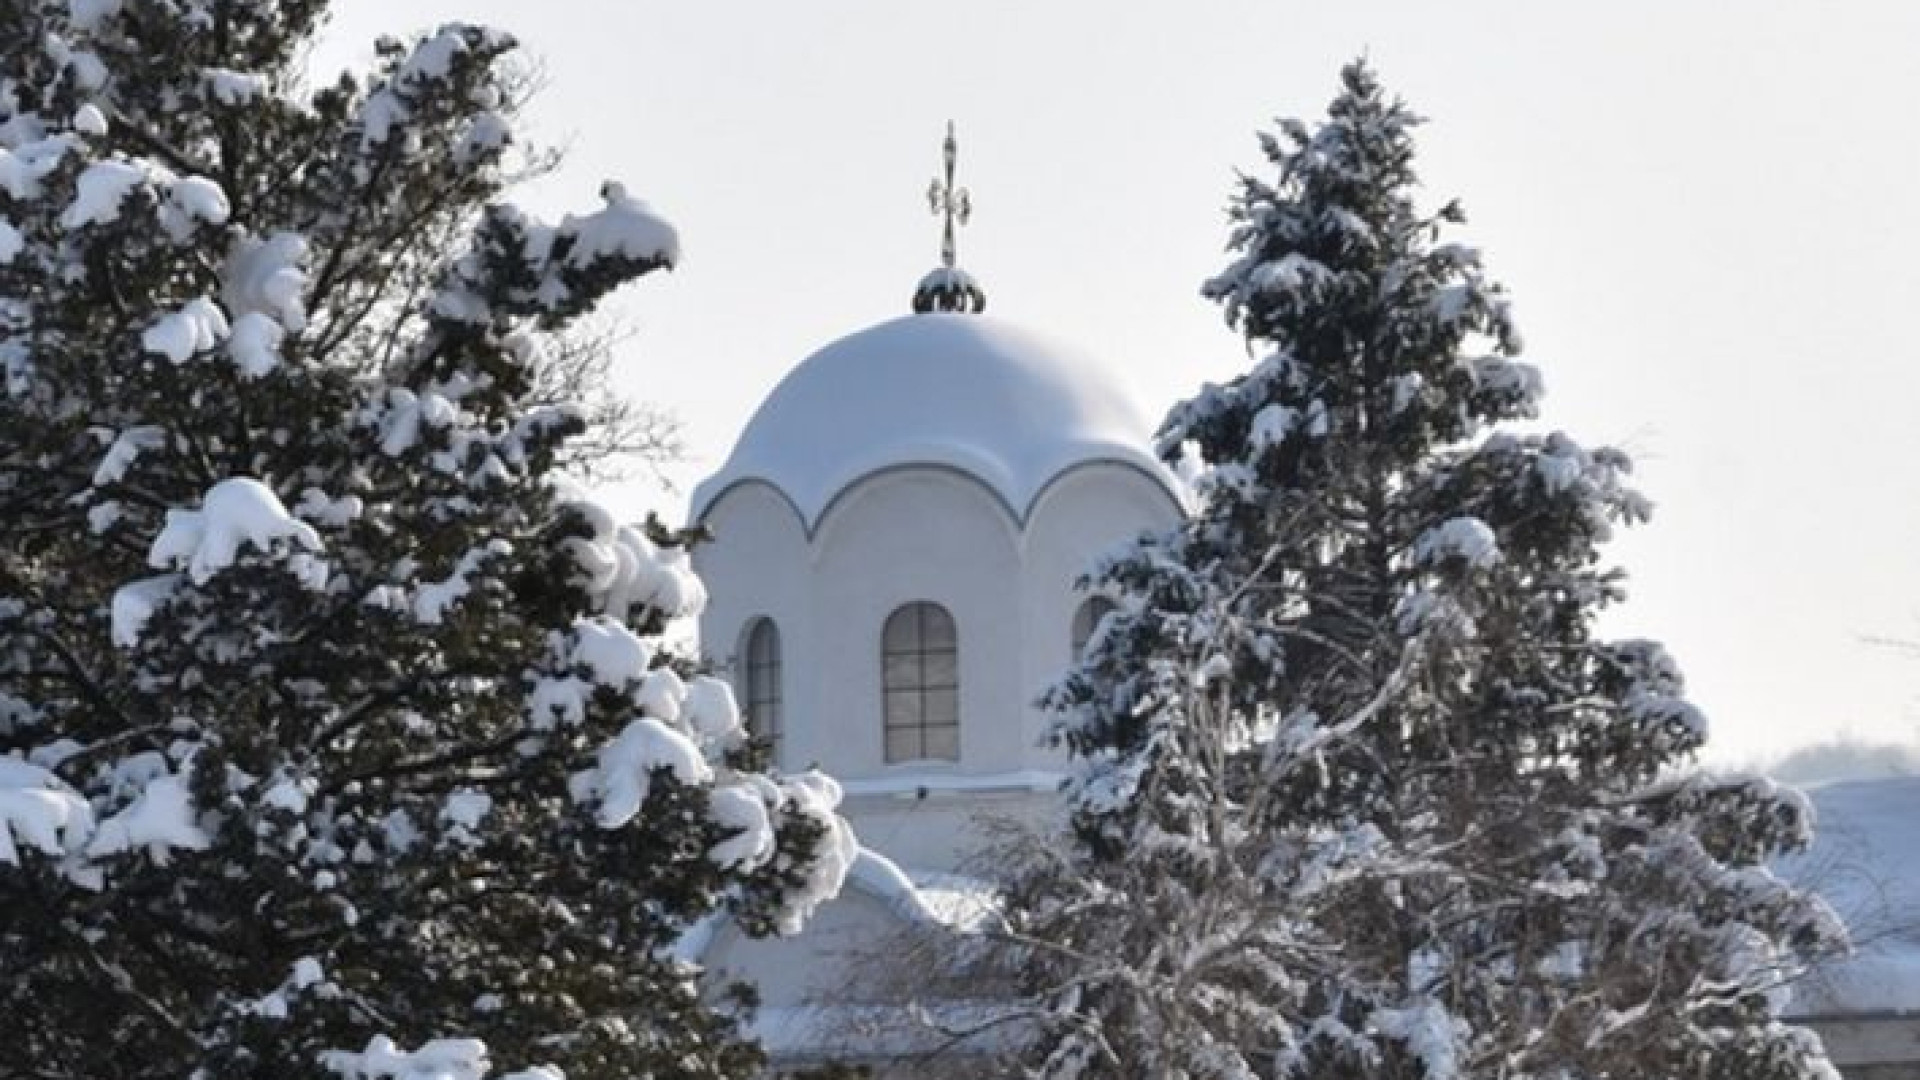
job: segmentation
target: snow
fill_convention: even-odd
[[[402,854],[411,849],[421,839],[422,835],[419,827],[408,813],[403,809],[396,808],[381,821],[381,834],[388,851],[397,854]]]
[[[1444,286],[1436,291],[1433,297],[1433,309],[1437,320],[1444,325],[1454,325],[1472,310],[1473,302],[1481,296],[1478,286],[1464,283]]]
[[[1572,488],[1586,473],[1592,463],[1590,455],[1574,441],[1562,433],[1554,432],[1547,437],[1535,462],[1535,471],[1547,491],[1552,494],[1559,494]]]
[[[724,680],[706,676],[696,676],[687,683],[682,704],[684,719],[688,726],[705,741],[726,749],[735,743],[743,731],[740,712],[731,684]]]
[[[307,242],[297,234],[280,231],[265,239],[246,237],[236,243],[229,252],[222,273],[222,302],[237,321],[254,312],[272,317],[285,331],[296,333],[305,327],[304,294],[307,282],[300,265],[307,255]]]
[[[112,642],[118,647],[130,649],[136,647],[147,623],[156,609],[174,594],[183,578],[177,574],[168,574],[134,581],[116,590],[111,601],[110,621]]]
[[[769,800],[778,801],[778,790],[768,781],[761,779],[761,784],[745,783],[715,787],[710,794],[709,813],[711,819],[735,834],[708,849],[707,858],[721,869],[751,870],[762,865],[776,853],[775,830],[768,809]]]
[[[311,778],[301,779],[280,775],[261,796],[261,804],[295,814],[304,813],[307,808],[310,796],[316,785]]]
[[[226,224],[231,214],[231,206],[223,189],[213,180],[198,176],[190,176],[172,181],[159,216],[163,228],[174,241],[184,243],[190,240],[196,227],[200,224],[219,226]]]
[[[439,1039],[428,1041],[412,1052],[403,1051],[386,1035],[372,1037],[362,1052],[326,1051],[319,1056],[321,1065],[346,1080],[484,1080],[491,1068],[486,1045],[477,1039]]]
[[[383,88],[369,95],[362,107],[360,117],[362,128],[362,152],[371,152],[388,140],[396,127],[403,125],[409,115],[409,110],[399,96],[391,89]]]
[[[24,144],[11,150],[0,146],[0,186],[15,202],[23,203],[38,199],[42,194],[41,182],[56,169],[70,148],[67,139],[55,137]]]
[[[482,546],[471,549],[464,554],[445,579],[420,584],[413,597],[410,609],[416,621],[424,625],[439,625],[443,623],[448,612],[471,592],[471,579],[488,557],[510,553],[510,547],[505,541],[493,540]]]
[[[606,613],[619,620],[629,617],[637,607],[654,608],[670,618],[696,615],[705,605],[706,593],[684,548],[660,548],[634,527],[617,524],[611,510],[589,498],[573,495],[560,504],[584,517],[591,531],[590,537],[571,537],[559,544],[580,571],[576,581]]]
[[[77,28],[85,30],[95,29],[101,21],[119,14],[124,0],[69,0],[68,5],[71,23]]]
[[[382,436],[381,450],[389,456],[398,457],[418,445],[423,427],[437,430],[447,428],[458,419],[459,410],[451,400],[434,391],[422,391],[419,395],[408,389],[398,387],[387,390],[387,400],[378,420]]]
[[[892,319],[838,340],[805,359],[774,389],[747,426],[724,467],[695,490],[692,506],[694,520],[703,519],[730,488],[755,481],[773,486],[792,503],[806,529],[813,530],[837,494],[861,478],[901,465],[953,468],[986,484],[1022,522],[1050,481],[1076,466],[1104,461],[1136,469],[1159,483],[1179,502],[1178,481],[1148,451],[1149,427],[1120,384],[1117,373],[1013,324],[984,315],[926,314]]]
[[[290,1012],[290,996],[322,984],[324,980],[324,968],[316,958],[308,956],[297,959],[291,966],[288,978],[278,988],[245,1006],[245,1011],[253,1015],[274,1019],[286,1019]]]
[[[168,510],[165,526],[149,550],[148,563],[156,569],[184,569],[195,585],[202,585],[236,561],[243,546],[249,545],[265,552],[286,541],[311,553],[321,550],[318,535],[310,526],[291,517],[274,493],[257,479],[231,477],[214,485],[205,495],[201,510]],[[324,586],[324,564],[289,561],[311,589]]]
[[[342,529],[362,515],[365,510],[364,500],[356,495],[347,495],[337,499],[330,497],[321,489],[309,487],[302,491],[300,500],[292,511],[303,520],[335,529]]]
[[[997,892],[990,885],[955,875],[917,871],[911,874],[886,856],[869,848],[859,847],[847,874],[847,882],[867,894],[887,903],[895,912],[912,923],[968,931],[977,930],[998,918],[1000,906]]]
[[[1463,516],[1450,519],[1426,531],[1416,541],[1414,551],[1415,560],[1424,565],[1431,565],[1457,558],[1474,569],[1485,569],[1497,564],[1501,555],[1497,540],[1491,528],[1479,518]]]
[[[713,771],[689,737],[655,718],[643,716],[630,722],[620,735],[598,751],[598,767],[574,778],[573,793],[578,802],[597,798],[600,804],[597,819],[602,828],[612,829],[622,827],[637,815],[650,790],[653,770],[664,768],[682,784],[705,783],[713,778]]]
[[[455,58],[468,51],[467,35],[472,28],[464,24],[451,23],[439,28],[434,35],[421,41],[414,49],[397,73],[397,81],[404,85],[443,78],[450,73]]]
[[[0,267],[10,263],[24,250],[24,239],[15,226],[5,219],[0,217]]]
[[[789,801],[789,811],[812,819],[821,830],[813,862],[807,869],[799,885],[783,898],[783,906],[776,919],[777,928],[784,934],[797,933],[818,906],[838,895],[860,852],[860,847],[849,824],[836,812],[842,800],[842,792],[838,782],[817,770],[809,770],[784,780],[782,788]]]
[[[202,79],[207,91],[214,99],[222,104],[231,106],[244,105],[264,93],[267,88],[267,79],[261,74],[216,67],[210,67],[203,70]]]
[[[0,863],[19,866],[18,845],[24,845],[56,859],[75,852],[93,831],[93,815],[88,802],[46,768],[11,757],[0,756]]]
[[[228,335],[229,325],[223,313],[209,300],[201,298],[189,302],[178,311],[162,316],[142,333],[142,346],[146,351],[164,356],[176,365],[181,365],[198,353],[213,349]]]
[[[492,809],[492,798],[485,793],[471,788],[459,788],[447,795],[442,806],[439,817],[449,839],[461,843],[476,843],[481,822]]]
[[[565,255],[567,263],[576,268],[585,268],[604,259],[614,258],[639,262],[655,262],[673,265],[680,261],[680,249],[677,231],[645,202],[629,195],[621,183],[609,181],[600,191],[607,206],[586,216],[567,216],[560,232],[574,236],[574,242]]]
[[[1326,266],[1297,252],[1290,252],[1280,259],[1262,263],[1253,269],[1249,276],[1255,290],[1268,293],[1293,292],[1329,279],[1332,275]]]
[[[586,702],[592,688],[583,680],[570,676],[537,679],[527,699],[526,708],[530,726],[537,731],[551,730],[555,725],[576,725],[584,721]]]
[[[211,843],[205,832],[197,825],[185,777],[178,774],[164,774],[149,780],[139,795],[124,809],[101,822],[86,850],[89,857],[98,858],[144,848],[155,863],[165,865],[172,849],[203,850]]]
[[[962,933],[974,933],[1004,927],[1004,899],[1000,891],[990,882],[958,874],[915,869],[910,875],[921,906],[942,925]]]
[[[618,688],[645,678],[652,661],[652,648],[628,627],[613,618],[601,616],[577,621],[573,626],[574,642],[571,654],[572,664],[586,667],[597,684]]]
[[[280,324],[267,315],[259,312],[248,312],[234,320],[227,346],[228,352],[238,370],[249,379],[263,377],[279,366],[281,359],[278,349],[286,333]]]
[[[1920,827],[1920,777],[1903,777],[1839,782],[1815,788],[1810,793],[1818,818],[1818,831],[1811,850],[1779,861],[1779,872],[1796,883],[1817,890],[1849,925],[1856,953],[1823,966],[1793,987],[1789,1013],[1814,1017],[1845,1014],[1920,1013]]]
[[[1248,439],[1255,449],[1264,449],[1282,443],[1295,427],[1297,415],[1296,410],[1278,403],[1269,403],[1256,413],[1251,422]]]
[[[111,223],[118,218],[127,194],[145,181],[145,174],[131,163],[115,159],[96,162],[88,166],[77,179],[74,199],[61,216],[60,223],[66,229],[75,230],[86,226]]]
[[[1508,395],[1529,406],[1538,401],[1544,393],[1544,385],[1538,369],[1530,364],[1498,356],[1484,356],[1464,359],[1460,364],[1468,370],[1475,384],[1485,389]]]
[[[647,674],[633,695],[633,699],[637,708],[644,713],[670,723],[676,723],[680,721],[682,702],[687,690],[684,681],[669,667],[664,667]]]
[[[500,150],[511,142],[511,129],[506,120],[497,113],[489,111],[476,115],[470,122],[455,149],[456,164],[467,165],[483,156]]]
[[[1455,1080],[1460,1076],[1459,1067],[1462,1046],[1468,1034],[1463,1023],[1453,1016],[1439,1003],[1429,998],[1421,998],[1402,1008],[1375,1010],[1369,1018],[1369,1028],[1403,1043],[1411,1054],[1421,1063],[1426,1080]]]
[[[119,432],[93,473],[92,484],[97,487],[119,482],[143,451],[156,450],[165,446],[166,431],[158,426],[140,425]]]

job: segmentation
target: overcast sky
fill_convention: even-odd
[[[624,388],[683,417],[695,459],[674,475],[685,488],[720,464],[755,405],[790,367],[820,344],[906,309],[913,282],[937,261],[937,227],[923,201],[947,118],[960,125],[962,177],[977,207],[960,258],[986,285],[990,310],[1077,343],[1108,363],[1155,417],[1206,379],[1231,376],[1245,355],[1196,286],[1222,264],[1222,212],[1235,169],[1258,166],[1253,133],[1276,115],[1321,115],[1343,63],[1362,52],[1423,116],[1422,171],[1432,203],[1459,196],[1471,220],[1456,236],[1485,250],[1490,271],[1512,291],[1531,358],[1547,375],[1547,424],[1633,451],[1658,514],[1611,549],[1632,574],[1634,598],[1608,630],[1666,640],[1714,724],[1715,759],[1739,762],[1839,732],[1906,740],[1920,727],[1920,660],[1868,639],[1920,639],[1920,349],[1913,329],[1920,306],[1920,3],[1476,2],[1121,4],[1087,1],[653,3],[640,0],[343,0],[318,68],[364,61],[373,37],[459,18],[510,28],[547,65],[549,85],[528,116],[532,139],[568,149],[566,167],[519,197],[547,215],[589,207],[602,178],[620,178],[670,216],[687,242],[684,267],[626,292],[615,306],[637,329],[620,362]],[[630,487],[623,505],[685,507]]]

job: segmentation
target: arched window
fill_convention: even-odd
[[[1072,660],[1077,663],[1082,659],[1087,645],[1103,619],[1118,608],[1113,601],[1103,596],[1092,596],[1078,607],[1072,621],[1071,634]]]
[[[955,761],[959,760],[958,667],[957,635],[952,617],[942,606],[928,602],[913,602],[896,609],[886,620],[882,636],[882,671],[884,722],[884,759],[889,763],[929,759]]]
[[[754,736],[768,741],[777,759],[782,726],[781,654],[779,631],[771,618],[760,617],[751,621],[743,638],[739,676],[739,689],[748,727]]]

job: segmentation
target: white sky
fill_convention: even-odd
[[[1492,274],[1511,289],[1532,360],[1547,374],[1549,425],[1633,450],[1659,514],[1611,549],[1632,573],[1635,598],[1608,629],[1667,641],[1713,721],[1716,759],[1741,761],[1836,733],[1909,740],[1920,723],[1920,661],[1866,638],[1920,639],[1920,425],[1910,419],[1920,391],[1913,324],[1920,307],[1920,62],[1920,3],[1617,2],[1613,4],[1204,2],[1130,5],[1085,0],[655,2],[638,0],[342,0],[319,68],[364,60],[373,37],[459,18],[507,27],[549,65],[550,86],[529,114],[533,140],[569,149],[567,166],[520,197],[547,215],[591,207],[601,178],[619,178],[672,217],[687,243],[686,265],[622,295],[617,309],[639,329],[622,362],[624,388],[683,417],[696,459],[675,475],[684,488],[719,465],[753,408],[792,364],[829,339],[906,310],[913,282],[937,260],[937,227],[923,202],[945,120],[956,119],[977,216],[961,238],[961,260],[988,288],[989,310],[1083,345],[1133,387],[1150,416],[1245,360],[1197,285],[1222,264],[1223,208],[1235,169],[1259,165],[1253,133],[1275,115],[1320,116],[1345,60],[1366,51],[1388,85],[1424,114],[1423,173],[1432,200],[1461,197]],[[625,506],[682,505],[631,489]]]

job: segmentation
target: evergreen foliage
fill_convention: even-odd
[[[1417,210],[1412,114],[1356,62],[1319,126],[1290,121],[1261,140],[1272,176],[1243,178],[1232,204],[1231,264],[1204,287],[1257,357],[1251,370],[1174,408],[1160,435],[1164,458],[1198,457],[1197,509],[1182,527],[1111,556],[1094,577],[1126,600],[1091,642],[1086,661],[1048,694],[1076,768],[1069,788],[1081,854],[1065,864],[1044,858],[1014,891],[1029,986],[1048,1006],[1032,1064],[1041,1077],[1589,1078],[1673,1076],[1783,1080],[1834,1076],[1814,1036],[1776,1021],[1777,991],[1811,957],[1842,946],[1845,933],[1823,903],[1774,879],[1765,862],[1809,840],[1810,812],[1798,795],[1757,778],[1715,778],[1685,769],[1707,731],[1673,662],[1657,643],[1600,639],[1594,618],[1624,593],[1598,550],[1614,528],[1648,516],[1621,453],[1525,429],[1540,392],[1501,290],[1486,278],[1475,250],[1445,238],[1460,209]]]
[[[706,1002],[672,947],[687,927],[725,907],[756,933],[791,927],[838,885],[852,852],[830,780],[763,774],[724,684],[697,675],[659,646],[657,634],[704,600],[677,539],[621,526],[558,478],[582,411],[550,401],[549,359],[604,295],[678,258],[673,229],[612,183],[597,210],[550,225],[500,200],[512,172],[513,40],[482,28],[452,24],[412,43],[382,42],[376,73],[301,92],[303,48],[326,11],[322,0],[0,0],[0,558],[0,1077],[475,1077],[498,1061],[523,1079],[745,1076],[760,1063],[731,1006]]]

